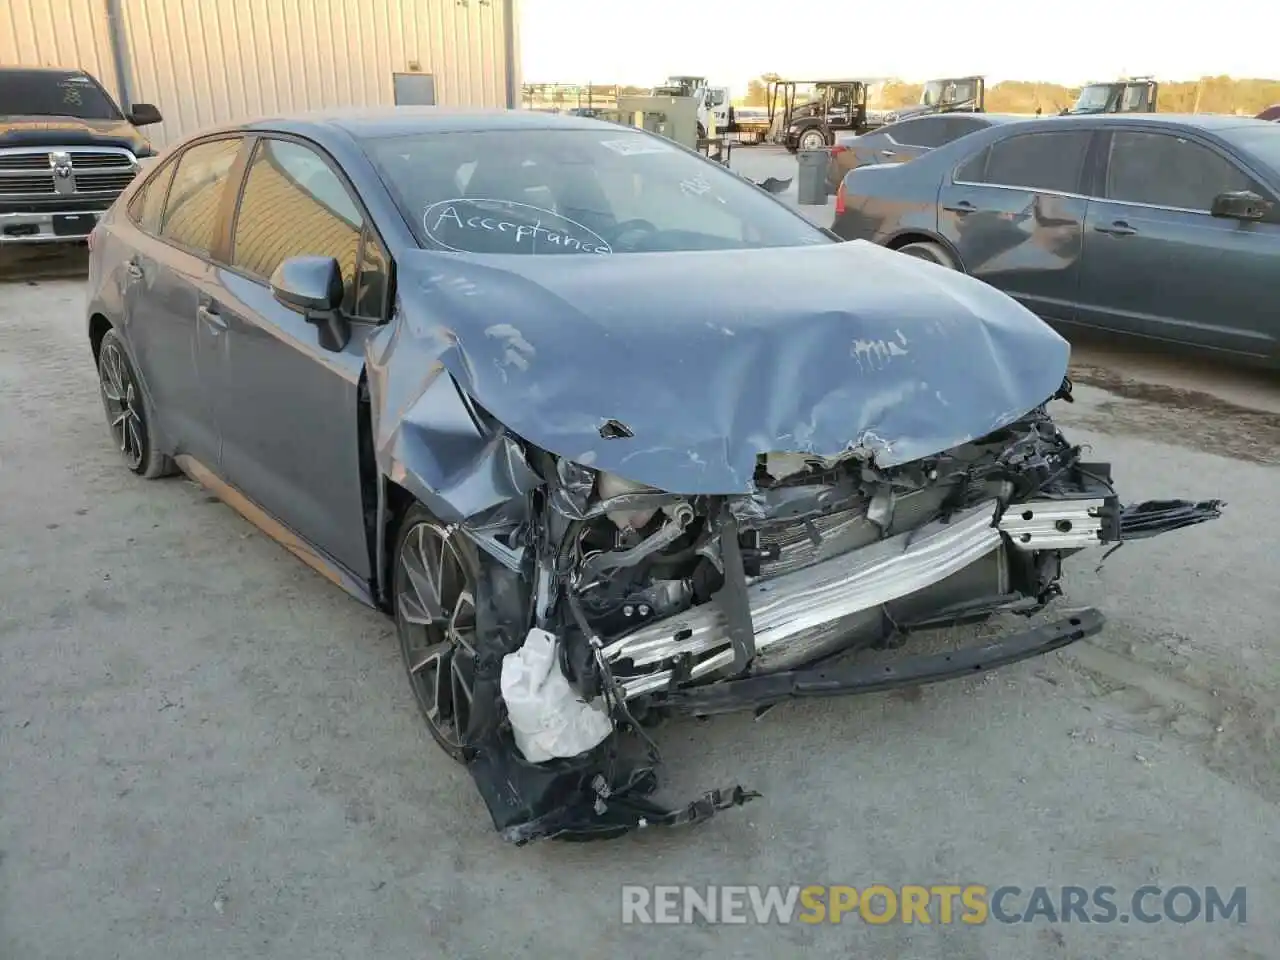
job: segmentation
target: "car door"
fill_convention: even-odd
[[[130,275],[125,300],[129,339],[152,403],[157,429],[176,453],[188,453],[205,462],[216,462],[219,450],[218,431],[202,370],[198,366],[196,343],[199,293],[211,270],[210,253],[225,222],[229,196],[226,190],[243,138],[223,137],[193,143],[169,164],[173,169],[169,179],[159,176],[148,184],[143,221],[139,222],[134,251],[124,266]]]
[[[257,141],[247,165],[224,263],[214,267],[204,305],[211,329],[217,330],[208,347],[222,442],[221,470],[228,481],[253,502],[359,580],[368,580],[371,571],[360,476],[359,396],[366,341],[384,316],[388,261],[384,247],[343,176],[312,144],[294,139],[263,137]],[[343,309],[353,321],[351,339],[340,352],[321,348],[316,326],[274,299],[268,280],[281,261],[300,255],[333,256],[341,264],[347,295]]]
[[[1227,191],[1251,190],[1274,202],[1278,198],[1217,146],[1184,133],[1133,128],[1112,131],[1104,148],[1106,167],[1099,198],[1090,201],[1086,225],[1081,280],[1080,321],[1101,327],[1227,350],[1266,355],[1274,352],[1280,339],[1280,319],[1274,304],[1280,267],[1280,224],[1273,212],[1267,221],[1246,221],[1211,216],[1212,198]]]
[[[1072,125],[1072,130],[1042,130],[1003,136],[965,160],[943,179],[938,198],[938,233],[954,245],[967,272],[1006,292],[1043,317],[1068,321],[1074,316],[1087,201],[1081,190],[1092,131]]]

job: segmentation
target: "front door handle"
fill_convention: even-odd
[[[969,201],[962,200],[952,205],[944,205],[943,209],[948,212],[952,212],[963,215],[977,211],[977,207]]]
[[[226,329],[227,325],[219,313],[208,305],[203,304],[198,307],[196,312],[197,318],[201,321],[216,334]]]
[[[1126,222],[1122,220],[1118,220],[1108,225],[1095,225],[1094,231],[1118,237],[1135,235],[1138,231]]]
[[[897,156],[896,155],[895,151],[885,149],[881,151],[882,156],[889,157]]]

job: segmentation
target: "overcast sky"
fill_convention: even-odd
[[[1161,80],[1195,79],[1203,75],[1229,74],[1238,77],[1280,76],[1276,36],[1261,29],[1265,21],[1280,25],[1278,0],[1215,0],[1207,4],[1083,0],[1045,4],[1029,0],[902,0],[872,3],[841,0],[520,0],[524,82],[579,82],[653,84],[671,74],[702,74],[740,93],[748,79],[768,71],[795,78],[893,76],[915,81],[943,75],[985,74],[991,83],[1003,79],[1041,80],[1069,85],[1126,74],[1154,74]]]

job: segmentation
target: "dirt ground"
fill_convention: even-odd
[[[1098,554],[1069,561],[1065,605],[1099,605],[1110,619],[1104,633],[1064,651],[980,677],[901,693],[779,707],[758,721],[738,716],[660,728],[668,799],[740,781],[763,798],[688,832],[652,832],[605,845],[544,844],[516,850],[497,839],[467,774],[433,746],[413,707],[388,621],[355,603],[185,479],[144,482],[125,472],[108,440],[82,323],[83,282],[75,278],[0,281],[0,958],[15,960],[531,956],[823,957],[984,958],[1271,958],[1280,939],[1275,903],[1280,876],[1278,698],[1280,384],[1262,375],[1090,344],[1077,350],[1078,402],[1054,411],[1070,433],[1112,464],[1125,499],[1221,496],[1229,505],[1221,521],[1119,549],[1097,572]],[[943,884],[1115,886],[1123,896],[1141,885],[1247,888],[1248,922],[1124,924],[871,925],[853,918],[838,926],[623,926],[620,887],[626,884]]]

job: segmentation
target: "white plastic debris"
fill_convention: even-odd
[[[500,681],[501,693],[506,703],[516,745],[526,760],[535,763],[576,756],[598,745],[612,732],[612,722],[601,700],[586,702],[574,691],[561,671],[556,653],[556,638],[551,633],[535,628],[530,631],[520,649],[503,657]]]

